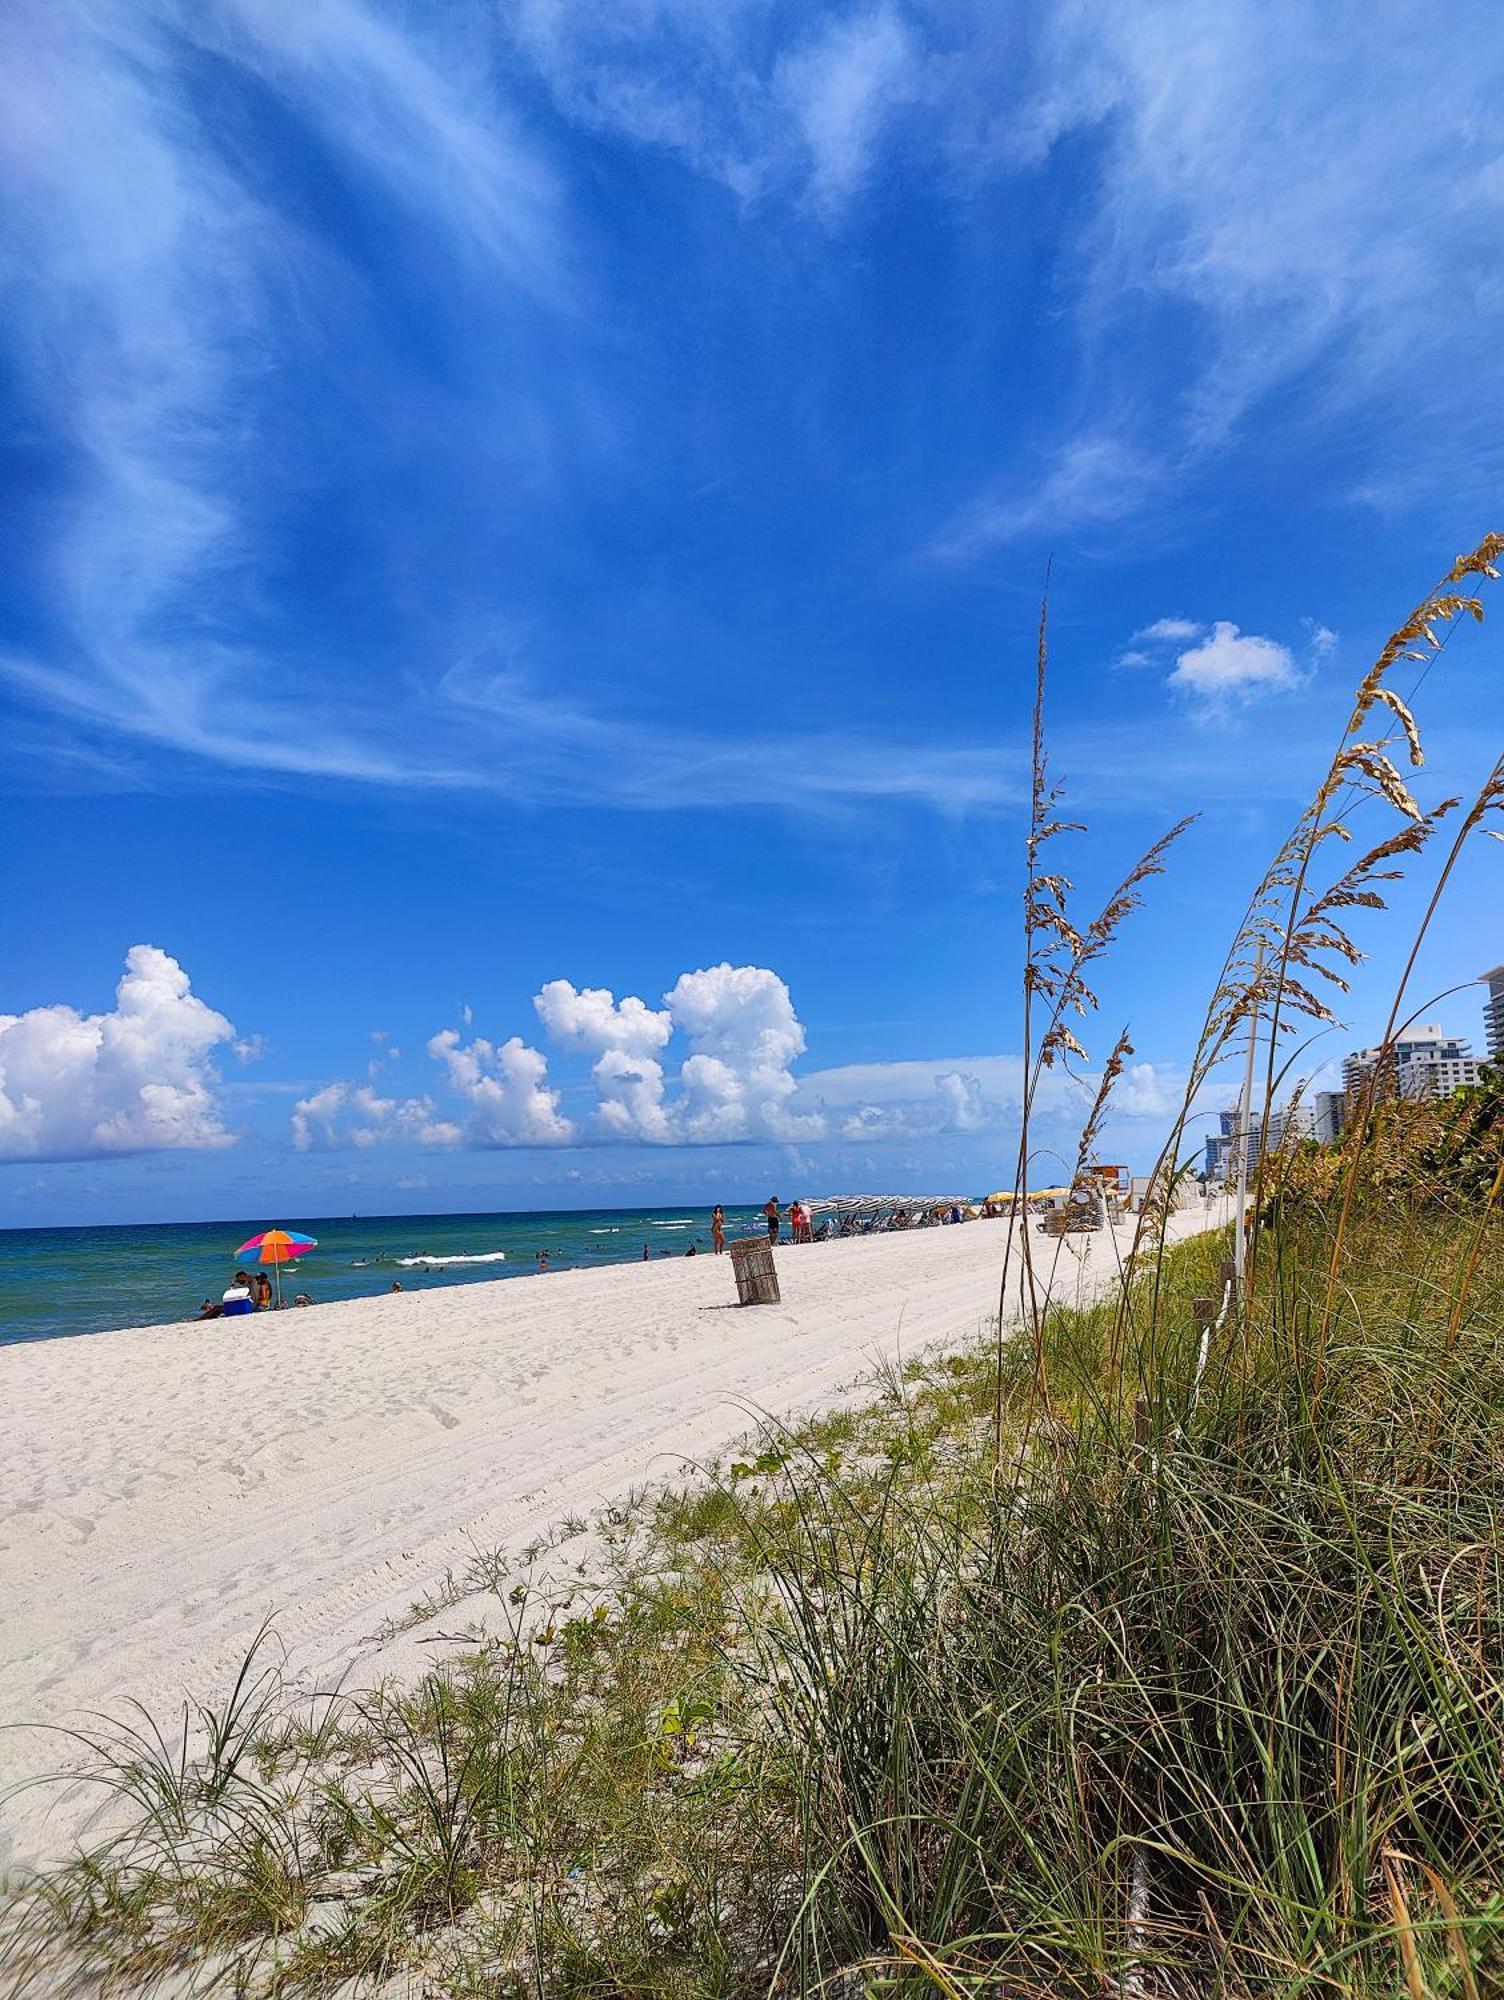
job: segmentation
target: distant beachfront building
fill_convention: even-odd
[[[1267,1125],[1267,1146],[1274,1153],[1283,1145],[1316,1139],[1329,1144],[1341,1133],[1341,1093],[1326,1092],[1293,1101],[1270,1114]],[[1223,1183],[1236,1176],[1238,1164],[1236,1149],[1239,1113],[1235,1106],[1219,1114],[1219,1130],[1207,1138],[1202,1178],[1208,1183]],[[1250,1122],[1247,1163],[1250,1174],[1256,1168],[1266,1140],[1263,1119],[1255,1113]]]
[[[1488,1059],[1491,1063],[1504,1064],[1504,964],[1480,976],[1487,983],[1488,995],[1484,1009],[1485,1035]]]
[[[1206,1139],[1203,1179],[1209,1183],[1223,1183],[1236,1174],[1238,1168],[1239,1110],[1236,1106],[1218,1113],[1219,1130]],[[1250,1175],[1258,1161],[1262,1147],[1262,1119],[1254,1113],[1250,1119],[1246,1152],[1246,1164]]]
[[[1288,1140],[1304,1140],[1313,1136],[1313,1109],[1309,1102],[1303,1099],[1271,1113],[1268,1124],[1268,1143],[1271,1151],[1275,1151]]]
[[[1478,1084],[1480,1067],[1466,1039],[1447,1034],[1438,1024],[1415,1025],[1388,1047],[1377,1046],[1352,1053],[1345,1060],[1343,1070],[1344,1092],[1349,1108],[1357,1102],[1377,1066],[1381,1073],[1373,1094],[1375,1101],[1398,1096],[1419,1101],[1443,1097],[1456,1089]]]
[[[1311,1134],[1320,1144],[1333,1145],[1340,1137],[1344,1128],[1345,1099],[1343,1092],[1323,1091],[1315,1093],[1311,1100],[1312,1117]]]

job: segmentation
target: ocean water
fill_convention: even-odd
[[[234,1275],[236,1246],[272,1225],[316,1236],[318,1247],[281,1271],[285,1298],[304,1291],[317,1303],[388,1293],[395,1280],[406,1290],[531,1275],[541,1250],[554,1270],[642,1260],[644,1244],[652,1257],[710,1250],[709,1208],[325,1218],[291,1215],[224,1222],[0,1231],[0,1344],[191,1319],[205,1297],[218,1299]],[[743,1235],[761,1226],[755,1207],[727,1208],[727,1236]]]

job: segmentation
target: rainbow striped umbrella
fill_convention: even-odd
[[[283,1263],[296,1259],[316,1247],[317,1239],[302,1233],[273,1228],[262,1232],[241,1245],[234,1254],[239,1259],[253,1251],[258,1252],[256,1262],[275,1266],[279,1307],[281,1302],[280,1279],[280,1268]]]

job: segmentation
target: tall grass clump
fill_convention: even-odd
[[[145,1726],[88,1733],[98,1776],[121,1804],[114,1834],[13,1896],[2,1959],[13,1993],[395,1993],[740,2000],[740,1996],[1342,1996],[1348,2000],[1475,2000],[1504,1990],[1504,1089],[1496,1080],[1442,1105],[1400,1101],[1374,1071],[1336,1148],[1289,1141],[1258,1160],[1241,1265],[1222,1230],[1177,1241],[1170,1225],[1206,1090],[1255,1046],[1264,1126],[1300,1057],[1295,1029],[1323,1025],[1360,952],[1350,925],[1449,834],[1426,901],[1422,937],[1463,849],[1504,803],[1498,764],[1469,801],[1422,803],[1411,790],[1424,747],[1404,671],[1441,653],[1504,544],[1491,536],[1424,599],[1363,678],[1325,774],[1241,915],[1188,1066],[1185,1093],[1117,1284],[1089,1308],[1061,1298],[1054,1265],[1072,1254],[1019,1227],[995,1336],[925,1356],[875,1383],[871,1400],[790,1429],[769,1423],[739,1458],[598,1519],[586,1576],[554,1553],[521,1583],[504,1557],[482,1558],[464,1588],[495,1587],[497,1611],[418,1686],[305,1701],[253,1661],[231,1701],[170,1740]],[[1079,1037],[1096,1008],[1095,969],[1183,828],[1172,828],[1079,925],[1056,845],[1072,833],[1045,754],[1046,648],[1040,624],[1032,800],[1024,859],[1026,1103],[1016,1185],[1027,1188],[1046,1072],[1074,1071],[1089,1107],[1074,1166],[1087,1169],[1130,1045],[1120,1034],[1094,1070]],[[1410,1015],[1419,936],[1405,946],[1388,1039]]]

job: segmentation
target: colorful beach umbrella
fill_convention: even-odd
[[[282,1264],[295,1259],[317,1246],[317,1239],[302,1233],[273,1228],[262,1232],[241,1245],[234,1254],[238,1260],[254,1250],[257,1263],[274,1265],[277,1284],[278,1304],[281,1305],[280,1272]]]

